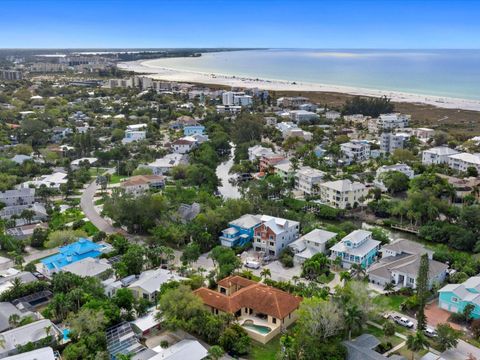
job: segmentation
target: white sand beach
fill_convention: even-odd
[[[123,70],[146,74],[154,79],[178,82],[211,84],[243,88],[255,88],[276,91],[297,91],[330,92],[345,93],[354,95],[373,96],[375,97],[386,96],[397,102],[402,102],[427,104],[442,108],[458,109],[467,110],[480,111],[480,100],[463,99],[430,95],[413,94],[409,93],[394,91],[377,90],[344,86],[331,85],[303,82],[296,82],[274,79],[264,79],[244,77],[227,74],[199,72],[163,67],[158,66],[158,59],[153,60],[141,60],[129,62],[117,63],[118,67]]]

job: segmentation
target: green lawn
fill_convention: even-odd
[[[118,174],[112,174],[110,178],[109,184],[116,184],[120,183],[121,180],[127,178],[126,176],[116,175]]]
[[[248,355],[248,359],[255,360],[277,360],[277,355],[280,350],[280,334],[264,345],[260,343],[253,340],[252,341],[250,354]]]
[[[81,229],[85,231],[89,236],[92,236],[98,233],[99,232],[98,228],[92,223],[93,222],[87,221],[83,227]]]
[[[83,219],[84,215],[79,208],[71,208],[62,213],[53,213],[51,218],[49,222],[49,228],[53,230],[57,230],[63,227],[65,224]]]
[[[400,309],[400,305],[404,302],[407,297],[402,295],[391,295],[387,296],[383,295],[378,295],[373,299],[373,303],[378,306],[383,310],[385,311],[389,310],[394,311],[399,311]]]

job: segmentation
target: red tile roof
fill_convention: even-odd
[[[220,293],[206,288],[201,288],[194,291],[195,294],[200,297],[205,304],[209,306],[225,312],[234,313],[243,308],[250,308],[257,312],[269,315],[279,319],[283,319],[299,307],[302,298],[269,286],[236,276],[224,279],[219,282],[219,286],[229,287],[228,284],[238,285],[242,288],[229,296]]]

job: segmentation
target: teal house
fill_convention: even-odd
[[[470,304],[474,306],[474,309],[471,315],[474,319],[480,319],[480,276],[470,278],[461,284],[449,284],[438,290],[439,296],[439,307],[453,313],[462,313],[465,307]]]
[[[183,129],[185,137],[186,136],[199,135],[203,135],[205,131],[205,127],[202,125],[192,125],[188,126],[185,126]]]
[[[355,230],[343,238],[341,241],[330,248],[331,252],[331,259],[340,258],[342,267],[349,269],[354,264],[359,264],[365,269],[375,262],[381,242],[373,239],[371,232],[364,230]]]
[[[221,245],[228,247],[232,247],[243,246],[252,240],[254,235],[254,229],[259,226],[262,222],[260,216],[253,215],[249,214],[246,214],[241,217],[229,223],[229,227],[223,230],[220,237]]]
[[[41,260],[42,265],[45,273],[53,273],[62,269],[63,267],[84,259],[87,258],[97,258],[110,249],[106,244],[95,243],[85,238],[81,238],[76,242],[72,243],[59,248],[59,252],[56,254]]]

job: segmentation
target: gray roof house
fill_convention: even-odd
[[[398,256],[404,254],[414,255],[415,254],[423,254],[427,253],[429,258],[429,259],[433,259],[433,251],[426,248],[421,244],[417,242],[405,239],[399,239],[382,247],[379,252],[381,253],[383,258],[390,256]]]
[[[325,253],[326,249],[326,245],[329,240],[333,239],[337,235],[336,233],[320,229],[314,229],[288,245],[288,246],[294,253],[294,261],[299,264],[303,263],[306,260],[318,253]]]
[[[391,283],[398,287],[409,287],[415,289],[420,266],[421,254],[409,255],[408,253],[395,256],[389,256],[381,259],[370,267],[367,272],[370,282],[384,287],[387,283]],[[430,287],[435,283],[442,283],[445,279],[448,268],[447,265],[437,261],[429,259],[429,273],[428,278]]]
[[[8,302],[0,302],[0,332],[6,331],[6,330],[10,329],[11,325],[10,327],[9,319],[11,315],[17,315],[21,317],[23,315],[21,311],[18,309],[12,304]]]
[[[352,340],[348,341],[344,341],[343,343],[347,349],[348,354],[346,360],[383,360],[387,359],[394,360],[407,360],[402,356],[394,355],[387,357],[379,353],[374,350],[381,342],[374,336],[369,334],[363,334],[358,337]]]

